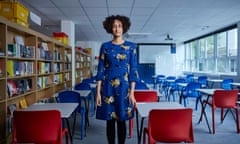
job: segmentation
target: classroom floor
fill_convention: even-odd
[[[201,111],[201,107],[199,103],[198,110],[193,110],[193,119],[194,139],[194,143],[197,144],[239,144],[240,142],[240,134],[237,134],[236,129],[236,125],[230,112],[221,125],[220,120],[220,112],[218,109],[215,114],[216,128],[216,132],[215,134],[211,134],[208,132],[208,128],[205,120],[203,120],[199,125],[198,123],[199,115]],[[106,125],[105,121],[95,119],[95,117],[89,117],[90,121],[90,125],[87,129],[87,133],[86,138],[85,136],[83,140],[80,140],[80,115],[78,115],[78,116],[75,134],[73,138],[73,143],[76,144],[107,144],[106,135],[105,133]],[[136,121],[134,120],[133,136],[131,139],[129,138],[126,139],[126,144],[137,144],[137,140]],[[194,109],[195,103],[195,99],[189,99],[188,102],[188,107],[190,107]],[[206,111],[208,116],[208,119],[211,127],[211,109],[209,106]],[[145,119],[144,124],[144,126],[147,126],[147,119]],[[128,127],[128,120],[127,122],[127,129]],[[128,130],[127,133],[128,135]]]

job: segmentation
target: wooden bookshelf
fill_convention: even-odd
[[[91,57],[90,55],[83,52],[82,51],[81,49],[77,48],[75,48],[75,76],[76,83],[80,83],[83,79],[90,78],[91,76]]]
[[[26,105],[31,105],[34,103],[53,97],[55,93],[67,88],[72,88],[72,65],[71,61],[72,49],[70,46],[63,44],[56,40],[43,34],[16,24],[0,16],[0,31],[1,35],[0,40],[0,111],[0,143],[8,143],[9,137],[11,134],[9,110],[9,107],[16,107],[16,109],[21,109],[20,101],[26,100]]]

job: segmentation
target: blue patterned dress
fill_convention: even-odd
[[[131,82],[139,80],[137,69],[137,63],[136,46],[134,43],[126,41],[122,44],[114,44],[110,41],[102,44],[100,51],[100,57],[98,66],[97,81],[101,80],[102,84],[101,89],[102,105],[97,107],[96,117],[97,119],[108,120],[114,119],[122,121],[131,119],[134,115],[133,105],[129,103],[128,95],[130,88]]]

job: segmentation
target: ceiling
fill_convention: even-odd
[[[30,21],[30,28],[31,28],[51,36],[53,32],[61,32],[61,20],[67,20],[72,21],[75,25],[75,41],[106,41],[111,39],[111,35],[106,33],[102,25],[103,20],[108,16],[117,14],[129,16],[132,24],[128,35],[126,35],[126,39],[139,43],[180,43],[206,34],[212,32],[239,22],[240,18],[240,0],[17,0],[24,4],[32,12],[41,17],[41,27],[35,24]],[[165,40],[168,34],[174,40]]]

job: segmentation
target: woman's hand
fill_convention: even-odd
[[[97,106],[101,106],[102,105],[101,98],[101,94],[97,94],[96,97],[96,104]]]
[[[136,104],[136,100],[134,96],[134,92],[130,92],[129,95],[129,99],[130,105],[131,103],[134,107]]]

